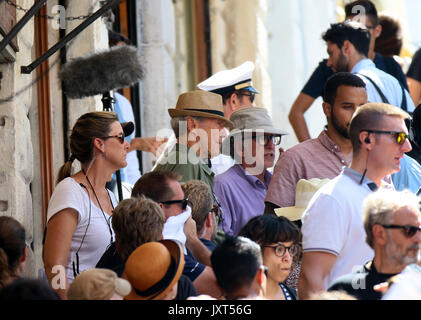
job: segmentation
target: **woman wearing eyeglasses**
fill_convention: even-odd
[[[118,204],[112,192],[106,189],[106,182],[110,180],[115,171],[127,165],[126,156],[129,146],[124,137],[132,132],[134,128],[133,123],[129,122],[122,125],[118,122],[117,114],[110,112],[91,112],[83,115],[76,121],[70,136],[70,159],[60,168],[56,186],[49,203],[47,217],[46,235],[43,254],[45,272],[51,286],[65,300],[68,286],[77,275],[87,269],[94,267],[108,246],[113,241],[114,235],[111,225],[112,210]],[[81,164],[81,170],[72,174],[72,163],[76,158]]]
[[[285,217],[279,217],[272,215],[261,215],[253,218],[241,229],[239,236],[244,236],[254,241],[260,245],[263,259],[263,263],[267,268],[267,273],[266,298],[272,300],[297,300],[297,292],[283,283],[287,278],[291,270],[293,260],[298,258],[300,251],[300,247],[301,235],[299,229]]]

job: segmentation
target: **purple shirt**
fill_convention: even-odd
[[[264,183],[254,176],[246,173],[240,164],[236,164],[225,172],[215,176],[214,183],[214,192],[221,204],[223,212],[223,219],[221,226],[225,233],[236,236],[243,226],[253,217],[264,214],[265,205],[264,200],[267,192],[267,188]],[[266,185],[269,186],[272,176],[266,169],[265,171],[264,178]]]

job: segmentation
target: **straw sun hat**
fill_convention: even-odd
[[[307,207],[311,199],[318,190],[325,184],[331,180],[327,179],[323,179],[313,178],[308,180],[304,179],[300,179],[297,183],[296,188],[295,202],[295,206],[279,208],[275,209],[275,213],[279,216],[283,216],[287,218],[291,221],[301,220],[302,215]]]
[[[127,300],[158,300],[165,296],[178,281],[182,273],[184,266],[184,255],[182,246],[178,241],[170,240],[162,240],[158,242],[148,242],[138,247],[129,257],[125,265],[124,275],[129,281],[132,287],[131,293],[124,298]]]

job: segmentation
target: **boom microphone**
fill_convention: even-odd
[[[63,82],[63,92],[70,98],[74,99],[92,96],[118,89],[131,86],[143,78],[142,58],[137,48],[129,45],[115,46],[108,50],[103,52],[88,55],[74,59],[63,65],[59,73],[59,77]]]

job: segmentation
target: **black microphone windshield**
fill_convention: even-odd
[[[106,51],[77,58],[68,62],[64,65],[59,73],[59,77],[63,82],[63,90],[69,98],[80,98],[102,94],[105,92],[130,86],[141,80],[143,76],[142,59],[137,47],[126,45],[122,46],[116,46]]]

